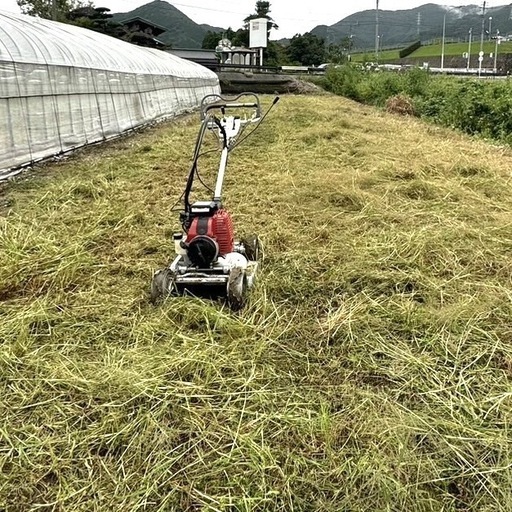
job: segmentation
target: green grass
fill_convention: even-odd
[[[433,57],[440,56],[442,52],[442,44],[437,44],[436,45],[422,46],[409,57],[415,58],[426,57]],[[463,53],[468,52],[469,43],[450,43],[445,45],[445,55],[462,57]],[[505,42],[498,45],[498,54],[512,53],[512,42]],[[495,52],[496,45],[494,41],[489,42],[485,41],[483,47],[484,54],[489,54]],[[473,40],[471,48],[471,54],[476,56],[480,50],[480,40]]]
[[[363,53],[357,53],[351,54],[351,58],[352,62],[373,62],[376,60],[375,56],[375,52],[368,51]],[[393,50],[387,50],[379,52],[379,62],[390,61],[395,61],[399,60],[399,52],[398,48]]]
[[[169,210],[183,189],[198,126],[197,115],[79,153],[67,161],[45,167],[2,187],[0,227],[0,411],[0,508],[10,511],[54,510],[249,511],[503,511],[512,510],[512,456],[510,440],[512,357],[512,232],[511,151],[411,119],[392,116],[337,96],[285,96],[255,135],[233,153],[228,166],[225,199],[240,233],[258,231],[266,247],[259,284],[246,308],[236,315],[218,303],[179,297],[154,308],[147,302],[151,273],[172,259],[171,233],[178,228],[178,218]]]
[[[425,58],[440,57],[442,53],[442,45],[440,44],[422,46],[407,58]],[[462,57],[464,53],[468,51],[468,43],[447,43],[445,46],[445,57]],[[399,50],[386,50],[379,53],[379,63],[390,62],[399,60]],[[352,55],[352,61],[356,62],[371,61],[375,61],[375,56],[373,52],[367,52],[365,53],[356,53]],[[498,47],[498,55],[503,54],[512,53],[512,42],[503,42]],[[484,41],[483,50],[486,55],[495,52],[495,42]],[[471,48],[471,53],[476,60],[480,49],[480,40],[473,40]]]

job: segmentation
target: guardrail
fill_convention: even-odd
[[[216,72],[227,71],[251,71],[261,73],[294,74],[324,74],[326,70],[322,68],[310,66],[263,66],[239,64],[224,64],[220,63],[209,68]]]
[[[261,66],[257,65],[235,64],[219,63],[209,68],[217,72],[219,71],[240,70],[244,70],[255,71],[263,73],[276,73],[280,71],[282,67],[276,66]]]

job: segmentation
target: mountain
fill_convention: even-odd
[[[397,11],[379,10],[379,25],[380,47],[402,46],[410,42],[420,39],[424,42],[442,37],[443,21],[446,15],[446,38],[466,40],[471,28],[474,40],[480,38],[482,27],[482,6],[474,5],[452,7],[433,4],[426,4],[415,8]],[[320,25],[312,29],[312,33],[325,39],[326,43],[339,43],[342,39],[352,36],[353,46],[357,48],[374,48],[375,44],[376,10],[367,10],[353,14],[330,26]],[[502,36],[512,32],[511,5],[488,8],[485,13],[484,25],[487,32],[491,23],[492,36],[496,35],[497,28]],[[493,21],[488,22],[491,16]]]
[[[474,40],[480,40],[482,27],[482,8],[478,5],[470,5],[455,7],[444,6],[430,3],[411,9],[393,11],[389,10],[379,10],[379,31],[381,48],[402,46],[419,39],[425,42],[435,39],[440,39],[442,35],[443,21],[446,16],[446,38],[451,39],[467,40],[471,28]],[[207,31],[221,32],[226,29],[203,24],[197,24],[178,9],[164,0],[154,0],[129,12],[113,14],[113,21],[120,21],[139,16],[167,29],[158,39],[176,48],[200,48]],[[353,46],[357,49],[372,49],[375,45],[375,35],[376,13],[374,9],[355,13],[329,26],[321,25],[314,27],[310,32],[325,39],[327,43],[340,43],[344,38],[352,36]],[[487,9],[484,20],[485,30],[489,29],[490,23],[493,37],[498,29],[501,35],[512,33],[512,9],[510,4]]]
[[[176,48],[201,48],[204,37],[208,31],[220,32],[224,29],[203,24],[200,25],[196,23],[175,7],[164,0],[156,0],[125,13],[117,13],[113,14],[113,21],[120,22],[135,17],[141,17],[158,25],[168,30],[157,37],[161,41]]]

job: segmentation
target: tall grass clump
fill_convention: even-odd
[[[178,216],[170,210],[184,188],[198,126],[198,115],[188,116],[37,169],[0,187],[0,509],[12,512],[41,511],[324,511],[507,511],[512,509],[512,448],[510,438],[512,363],[512,193],[510,187],[512,152],[409,117],[398,117],[335,95],[285,96],[257,132],[229,156],[223,201],[233,215],[238,235],[259,233],[264,247],[258,283],[243,311],[231,312],[222,302],[176,296],[155,307],[148,301],[152,272],[173,260],[172,232],[180,229]],[[209,154],[200,159],[199,168],[204,183],[212,184],[218,159]]]
[[[327,90],[336,94],[358,101],[364,102],[367,99],[362,96],[360,89],[361,84],[364,80],[364,76],[360,69],[355,66],[346,65],[339,67],[327,67],[325,86]]]

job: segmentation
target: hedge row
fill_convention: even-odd
[[[399,56],[400,58],[404,58],[408,56],[418,49],[422,46],[420,40],[418,40],[413,43],[407,47],[406,47],[399,51]]]

